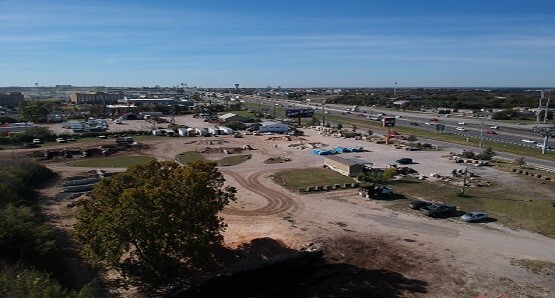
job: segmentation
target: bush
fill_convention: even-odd
[[[56,236],[53,229],[46,225],[43,225],[35,216],[30,208],[22,206],[18,208],[9,203],[4,209],[0,210],[0,258],[10,260],[14,262],[20,262],[40,268],[54,270],[57,266],[57,259]]]
[[[10,266],[5,264],[0,264],[0,296],[3,297],[93,297],[92,288],[90,285],[84,287],[78,292],[66,290],[54,279],[48,274],[36,270],[23,268],[21,265],[14,265]]]

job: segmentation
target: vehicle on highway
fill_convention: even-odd
[[[430,119],[429,117],[429,121],[437,121],[439,120],[435,117],[431,117]]]
[[[496,134],[498,133],[492,130],[485,130],[487,131],[483,131],[487,134],[493,134],[491,135]]]
[[[463,127],[456,127],[456,130],[459,131],[466,131],[467,129]]]
[[[43,142],[39,139],[33,139],[32,142],[34,144],[42,144]]]
[[[433,125],[431,123],[427,122],[423,123],[426,125]]]
[[[500,129],[500,127],[498,126],[491,126],[490,129]]]
[[[488,215],[486,213],[477,211],[472,211],[474,212],[469,212],[461,216],[461,220],[468,222],[476,222],[485,221],[488,217]]]
[[[464,122],[458,122],[458,125],[466,125],[466,122],[462,121]]]
[[[411,164],[413,163],[413,159],[409,158],[403,158],[396,160],[396,163],[403,164]]]
[[[63,143],[68,142],[63,138],[58,138],[57,137],[56,142],[61,143]]]
[[[527,139],[522,139],[522,142],[532,144],[536,144],[537,142],[533,140]]]
[[[434,217],[447,216],[453,215],[456,212],[457,208],[456,206],[439,203],[436,203],[429,206],[421,208],[422,213],[430,217]]]
[[[419,126],[419,123],[415,122],[411,122],[408,124],[415,126]]]
[[[409,205],[410,208],[415,210],[419,210],[422,208],[432,205],[434,203],[430,202],[421,200],[415,200],[417,201],[412,201]]]

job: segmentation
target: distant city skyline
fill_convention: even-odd
[[[28,1],[0,0],[0,86],[33,86],[37,82],[42,86],[66,85],[81,86],[174,86],[184,83],[189,86],[234,88],[237,82],[241,88],[262,88],[268,86],[289,88],[308,87],[391,87],[398,81],[397,87],[555,87],[555,1],[547,0],[434,1],[430,0],[352,1],[225,1],[221,0],[207,1],[137,1]]]

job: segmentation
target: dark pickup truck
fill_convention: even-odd
[[[454,215],[457,209],[457,207],[452,205],[442,204],[432,204],[432,205],[421,208],[422,213],[428,216],[433,217],[449,216]]]

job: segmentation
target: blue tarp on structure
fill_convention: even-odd
[[[349,148],[341,147],[337,147],[333,149],[334,152],[339,153],[346,153],[351,152],[351,149]]]

